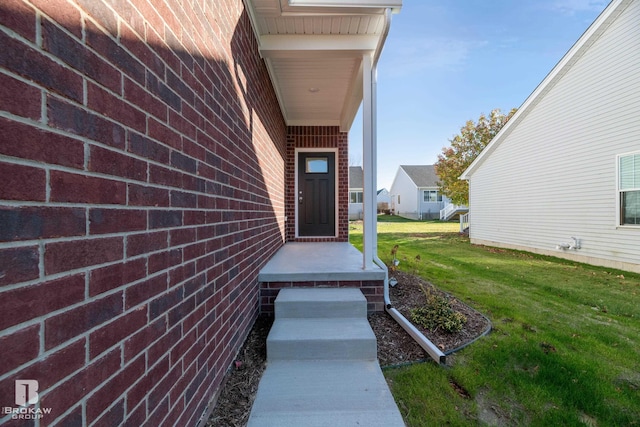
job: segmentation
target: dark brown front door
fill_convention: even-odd
[[[299,154],[298,161],[298,192],[297,196],[298,210],[298,236],[335,236],[335,152],[304,152]]]

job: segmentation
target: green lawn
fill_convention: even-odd
[[[470,245],[468,238],[458,235],[458,223],[404,220],[397,217],[380,216],[378,225],[379,255],[385,262],[390,263],[392,246],[398,244],[399,269],[417,274],[487,315],[493,323],[493,332],[450,358],[451,367],[441,367],[432,362],[384,371],[408,426],[487,424],[491,425],[586,426],[619,426],[640,425],[640,275],[586,265],[528,253]],[[362,239],[361,225],[351,224],[350,241],[361,249]]]

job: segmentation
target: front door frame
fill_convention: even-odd
[[[338,148],[295,148],[295,159],[294,163],[295,177],[294,203],[295,207],[295,238],[299,239],[338,238],[338,229],[339,195],[339,159]],[[299,192],[298,188],[299,182],[298,183],[299,177],[298,171],[299,165],[299,153],[334,153],[334,166],[335,204],[334,221],[335,227],[333,236],[299,236],[299,206],[297,199]]]

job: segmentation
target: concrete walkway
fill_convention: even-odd
[[[377,360],[375,336],[366,319],[366,300],[359,290],[347,288],[297,289],[282,289],[275,303],[276,319],[267,340],[267,368],[261,380],[248,423],[248,427],[307,427],[366,426],[403,427],[404,423],[387,385]]]

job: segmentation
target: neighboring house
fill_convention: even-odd
[[[363,175],[363,170],[361,166],[349,166],[349,220],[361,220],[363,217],[363,182],[364,184]]]
[[[359,220],[363,219],[363,170],[361,166],[351,166],[349,169],[349,220]],[[385,189],[382,189],[377,191],[376,199],[377,211],[379,213],[389,210],[390,202],[391,200],[389,191]]]
[[[390,210],[391,202],[391,196],[389,191],[385,188],[378,190],[377,195],[377,209],[378,213],[388,212]]]
[[[374,154],[375,68],[388,31],[392,6],[401,7],[401,1],[352,0],[347,9],[333,2],[271,0],[161,1],[136,0],[42,1],[15,0],[0,2],[0,307],[0,408],[15,408],[19,384],[29,388],[31,400],[50,410],[36,425],[202,426],[227,372],[260,311],[268,311],[279,286],[295,286],[299,281],[266,285],[259,283],[259,272],[282,247],[304,244],[343,244],[348,242],[348,132],[360,105],[366,105],[364,151]],[[358,271],[345,283],[338,274],[315,285],[372,287],[365,292],[371,310],[383,310],[381,269],[374,270],[375,222],[365,223],[364,251],[358,268],[377,279],[367,286]],[[369,171],[375,171],[375,154],[364,165],[363,191],[374,200],[376,191]],[[3,410],[0,424],[24,425]]]
[[[412,219],[435,219],[440,218],[440,210],[444,208],[449,201],[446,197],[442,196],[438,190],[438,179],[433,165],[400,165],[395,176],[390,190],[391,198],[391,209],[393,214]]]
[[[640,272],[640,35],[640,1],[614,0],[610,4],[528,98],[513,117],[462,175],[470,184],[470,235],[472,243],[519,249],[556,256],[593,264]]]

